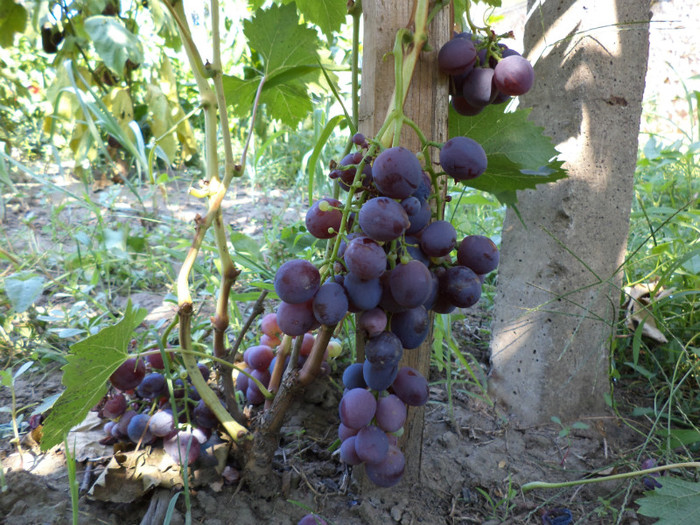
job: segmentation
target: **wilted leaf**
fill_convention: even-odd
[[[660,478],[663,487],[645,493],[644,497],[636,501],[640,506],[638,513],[645,516],[659,518],[655,525],[695,525],[700,522],[700,482],[690,482],[671,477]]]
[[[141,45],[137,37],[132,33],[115,17],[98,15],[87,18],[84,23],[85,29],[89,35],[97,52],[106,65],[119,76],[123,75],[125,65],[127,60],[139,65],[143,60]]]
[[[21,313],[27,310],[36,300],[41,294],[43,290],[44,278],[28,272],[19,272],[11,275],[5,278],[5,292],[12,305],[15,312]]]
[[[105,421],[100,418],[96,412],[89,412],[85,420],[75,427],[68,433],[67,442],[77,462],[82,462],[88,460],[94,460],[111,456],[113,451],[113,447],[101,444],[100,441],[105,438],[104,426]]]
[[[126,136],[132,141],[134,140],[134,134],[128,124],[134,120],[134,112],[131,98],[127,90],[119,88],[113,88],[108,94],[103,97],[104,104],[111,113]]]

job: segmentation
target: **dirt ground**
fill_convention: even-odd
[[[310,508],[336,525],[447,524],[544,523],[543,514],[562,508],[570,509],[576,523],[621,524],[653,523],[634,512],[634,501],[643,493],[640,481],[597,484],[559,490],[542,490],[522,494],[518,488],[526,482],[578,479],[597,473],[605,474],[637,468],[629,459],[645,437],[631,428],[638,424],[613,417],[587,421],[589,430],[572,430],[568,436],[560,437],[561,427],[553,424],[528,428],[515,428],[499,410],[475,398],[465,385],[454,384],[451,405],[444,385],[434,386],[425,412],[421,480],[404,482],[391,489],[365,489],[359,472],[346,467],[328,449],[337,437],[337,403],[341,396],[338,371],[309,388],[305,400],[296,406],[282,431],[282,440],[273,465],[282,482],[283,491],[273,500],[260,499],[235,482],[228,484],[219,476],[202,477],[191,492],[192,522],[213,525],[295,524]],[[0,455],[9,491],[0,494],[0,522],[10,525],[62,524],[71,522],[71,508],[64,454],[60,446],[46,454],[39,454],[29,438],[23,444],[25,454],[22,458],[8,441],[0,442]],[[685,118],[680,81],[698,74],[697,61],[689,61],[694,49],[690,31],[697,27],[699,13],[687,4],[676,0],[655,2],[654,8],[656,24],[652,24],[652,46],[646,98],[661,119],[676,122]],[[82,493],[80,504],[80,524],[120,524],[154,523],[146,513],[156,511],[156,502],[167,502],[178,489],[151,489],[127,502],[101,502]],[[43,373],[23,376],[16,385],[18,407],[36,402],[60,391],[60,370],[48,367]],[[247,209],[254,218],[238,225],[248,234],[258,234],[270,216],[281,213],[275,206],[280,196],[262,196],[251,209],[252,194],[231,195],[232,209]],[[481,335],[490,322],[483,312],[474,311],[467,324],[457,327],[462,351],[472,351],[485,371],[489,366]],[[91,449],[91,460],[78,463],[77,480],[88,488],[104,469],[111,454],[110,449]],[[22,225],[14,211],[25,214],[27,205],[46,218],[46,207],[40,200],[8,203],[7,231],[21,231]],[[196,201],[171,209],[173,217],[188,220],[200,206]],[[171,523],[184,523],[184,498],[180,496]],[[665,122],[652,128],[662,133],[676,133],[674,126]],[[0,389],[0,407],[9,406],[9,390]],[[162,298],[145,295],[142,300],[158,304]],[[52,242],[36,230],[39,244]],[[621,517],[616,512],[624,502],[629,507]],[[636,395],[619,386],[617,390],[629,398]],[[15,250],[28,240],[19,234]],[[445,375],[433,370],[433,380],[440,381]],[[283,207],[289,220],[296,214]],[[627,400],[619,398],[622,414]],[[0,423],[7,422],[7,414],[0,414]],[[649,131],[649,120],[642,124]]]

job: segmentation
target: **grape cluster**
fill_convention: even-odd
[[[192,464],[199,458],[204,446],[210,439],[214,428],[218,426],[218,421],[214,414],[200,398],[196,390],[189,382],[184,368],[174,376],[167,371],[177,368],[176,357],[169,351],[166,358],[172,362],[167,367],[161,353],[149,353],[143,358],[129,358],[109,377],[113,389],[98,405],[97,410],[101,418],[108,420],[104,426],[104,443],[128,442],[144,445],[153,445],[160,439],[164,449],[176,462]],[[210,377],[210,369],[201,362],[198,367],[205,380]],[[174,406],[171,401],[168,377],[171,381]]]
[[[476,38],[470,33],[466,32],[457,34],[441,48],[438,54],[438,64],[441,71],[450,77],[451,104],[459,114],[467,116],[478,115],[488,104],[500,104],[507,101],[513,96],[523,95],[531,89],[534,81],[534,71],[532,65],[516,51],[501,43],[496,44]]]

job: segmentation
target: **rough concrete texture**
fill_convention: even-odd
[[[531,119],[545,129],[563,155],[570,179],[519,194],[519,209],[524,225],[511,209],[505,219],[494,317],[490,392],[520,423],[531,424],[548,421],[552,415],[570,421],[605,412],[604,394],[608,391],[608,349],[620,296],[621,266],[625,253],[648,50],[649,0],[548,0],[544,2],[529,1],[523,43],[529,59],[535,63],[536,79],[534,89],[520,101],[522,107],[533,107]]]

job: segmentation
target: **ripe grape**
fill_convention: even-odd
[[[404,209],[409,217],[409,221],[412,215],[414,215],[420,211],[421,205],[421,200],[414,196],[405,198],[401,202],[401,204]]]
[[[146,399],[155,399],[167,393],[167,383],[163,374],[155,372],[146,375],[136,389],[139,396]]]
[[[426,227],[430,220],[432,212],[430,205],[427,201],[422,201],[420,210],[415,214],[409,217],[409,226],[404,233],[407,235],[411,235],[419,233]]]
[[[462,95],[468,104],[473,107],[482,108],[489,104],[493,96],[493,84],[494,70],[490,68],[475,68],[466,78],[463,83]]]
[[[488,161],[483,147],[477,142],[467,137],[459,136],[451,139],[446,142],[440,152],[440,163],[443,170],[457,181],[467,180],[472,179],[477,177],[486,171]]]
[[[152,415],[149,422],[149,429],[154,436],[159,437],[163,437],[170,436],[175,429],[174,417],[170,410],[159,410]]]
[[[344,441],[350,437],[356,435],[359,429],[353,429],[344,425],[343,423],[340,423],[338,429],[338,436],[341,441]]]
[[[398,365],[384,366],[375,366],[366,359],[363,364],[363,377],[368,387],[376,391],[382,391],[387,389],[394,381],[398,372]]]
[[[120,366],[116,370],[110,377],[109,379],[113,386],[119,390],[126,391],[136,388],[145,376],[145,365],[143,360],[135,358],[129,358]]]
[[[391,386],[394,394],[402,401],[410,406],[422,406],[427,402],[429,395],[429,388],[428,383],[424,377],[416,370],[410,367],[402,367],[399,371],[394,381]]]
[[[315,337],[310,333],[305,333],[303,336],[302,343],[299,354],[300,356],[307,357],[309,356],[312,350],[313,346],[315,342]]]
[[[350,390],[357,388],[363,389],[367,387],[363,375],[363,367],[362,363],[353,363],[346,368],[342,377],[342,381],[345,389]]]
[[[306,227],[310,234],[319,239],[329,239],[335,236],[339,230],[342,218],[342,203],[334,198],[326,197],[315,202],[309,209],[306,214],[305,223]]]
[[[439,68],[444,74],[451,75],[456,75],[465,73],[474,67],[477,58],[475,46],[471,39],[465,38],[453,38],[442,46],[438,53],[438,64]]]
[[[389,284],[392,296],[397,303],[408,308],[413,308],[422,304],[426,300],[432,289],[432,276],[426,265],[416,260],[412,260],[407,263],[397,265],[391,272],[389,278]]]
[[[342,320],[347,313],[349,304],[348,299],[343,286],[334,282],[327,282],[321,286],[312,301],[314,315],[318,322],[322,324],[331,326],[336,324]]]
[[[155,438],[148,428],[149,420],[149,416],[146,414],[135,414],[130,420],[127,427],[127,434],[130,440],[135,443],[141,442],[143,444],[148,444],[155,440]]]
[[[389,446],[386,434],[379,427],[372,425],[367,425],[360,429],[355,437],[355,447],[357,455],[362,461],[370,464],[383,462],[387,455]]]
[[[360,315],[357,322],[358,329],[362,330],[366,333],[367,337],[374,337],[378,335],[386,329],[387,321],[387,317],[385,311],[379,307],[364,311]]]
[[[397,365],[403,354],[403,348],[400,340],[395,334],[385,331],[375,337],[371,338],[366,342],[365,349],[365,356],[367,361],[374,367],[391,367]]]
[[[390,445],[384,461],[377,464],[367,464],[365,470],[367,477],[376,485],[386,488],[394,486],[400,481],[403,475],[405,467],[405,459],[403,453],[395,446]]]
[[[463,308],[467,308],[477,303],[481,295],[481,282],[478,276],[470,269],[464,266],[455,266],[448,269],[440,280],[441,293],[444,294],[451,304]]]
[[[355,447],[356,435],[351,435],[353,436],[349,436],[344,440],[342,440],[340,448],[340,460],[345,463],[351,465],[357,465],[363,462],[362,461],[357,454]]]
[[[115,419],[122,415],[126,410],[127,406],[127,402],[125,397],[122,393],[118,393],[108,399],[102,409],[102,417],[109,419]]]
[[[268,368],[274,356],[272,348],[262,345],[256,345],[246,349],[243,355],[244,362],[252,369],[264,370]]]
[[[138,414],[133,410],[128,410],[119,418],[117,425],[117,431],[120,437],[127,437],[128,426],[132,418]]]
[[[275,291],[282,301],[292,304],[304,303],[312,298],[320,286],[320,274],[316,267],[308,261],[301,259],[295,259],[286,262],[280,266],[275,275],[274,282],[274,287]]]
[[[476,274],[483,275],[495,270],[499,262],[499,253],[498,249],[493,241],[487,237],[479,235],[469,235],[463,239],[458,248],[457,253],[457,258],[460,265],[465,266],[473,270]]]
[[[248,376],[240,372],[236,377],[236,389],[244,393],[245,393],[247,389],[249,384],[249,380]],[[252,369],[246,366],[245,372],[249,374],[251,373]]]
[[[192,415],[193,423],[202,428],[211,429],[217,426],[219,422],[213,411],[205,404],[203,400],[200,400],[193,410]]]
[[[358,429],[368,425],[374,416],[376,411],[376,400],[370,391],[360,388],[354,388],[346,392],[343,396],[339,405],[339,414],[341,422],[347,427],[354,429]]]
[[[277,317],[275,313],[269,313],[262,317],[260,329],[265,335],[272,337],[277,337],[282,333],[277,323]]]
[[[317,515],[315,514],[306,514],[296,525],[328,525],[326,521]]]
[[[374,183],[382,194],[392,199],[403,199],[409,197],[418,187],[422,181],[422,168],[415,154],[406,148],[400,147],[393,147],[385,150],[377,156],[373,164],[372,170]]]
[[[427,226],[421,235],[420,246],[423,252],[430,257],[441,257],[449,254],[455,246],[456,242],[456,231],[450,222],[442,220],[443,221],[436,221]]]
[[[407,409],[405,403],[399,399],[396,395],[392,394],[388,396],[380,397],[377,401],[377,408],[375,418],[377,426],[385,432],[389,433],[398,431],[403,426],[407,416]]]
[[[331,172],[331,178],[339,178],[339,185],[343,190],[348,191],[350,186],[354,183],[354,179],[356,175],[357,169],[356,165],[359,165],[364,155],[360,152],[349,154],[340,161],[340,166],[347,169],[338,169]],[[372,167],[367,161],[363,167],[362,176],[362,186],[359,191],[370,187],[373,179],[373,172]]]
[[[190,465],[198,459],[201,450],[199,442],[191,432],[183,431],[179,431],[171,438],[164,440],[163,445],[164,450],[176,461],[181,464],[186,463]]]
[[[313,329],[318,323],[313,314],[312,301],[310,300],[306,302],[298,304],[292,304],[285,302],[281,302],[278,307],[277,314],[278,324],[283,333],[293,337],[301,335]]]
[[[380,242],[390,241],[397,238],[411,225],[408,216],[403,208],[398,202],[387,197],[376,197],[365,202],[360,210],[358,220],[362,231],[370,238]]]
[[[386,254],[382,248],[373,240],[368,237],[361,236],[351,240],[345,249],[343,256],[347,269],[360,279],[364,280],[368,280],[376,278],[382,275],[386,268],[387,263]]]
[[[267,334],[263,333],[260,338],[260,344],[268,347],[273,348],[277,347],[281,342],[279,338],[275,336],[270,336]]]
[[[429,316],[424,306],[420,305],[411,309],[393,314],[391,322],[391,332],[396,335],[405,349],[414,349],[419,347],[427,337],[429,329]]]
[[[528,60],[521,56],[517,55],[511,55],[500,60],[494,69],[494,76],[493,81],[495,86],[501,93],[511,96],[518,96],[527,93],[531,88],[534,82],[534,69]]]
[[[473,106],[462,96],[462,92],[460,90],[459,95],[453,95],[451,98],[451,104],[457,113],[464,116],[474,116],[482,112],[484,107],[477,107]]]
[[[382,295],[382,286],[379,279],[375,278],[368,280],[363,280],[359,278],[352,272],[346,275],[344,281],[344,288],[347,293],[350,305],[354,306],[354,309],[359,311],[373,309],[378,305]]]

